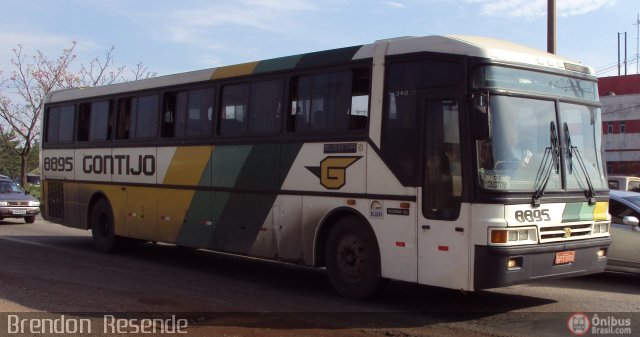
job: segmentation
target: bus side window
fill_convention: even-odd
[[[310,131],[317,132],[335,132],[344,131],[349,128],[349,120],[351,93],[351,73],[347,71],[319,74],[311,76],[302,76],[292,79],[291,111],[289,117],[288,125],[289,131],[300,132]]]
[[[353,73],[352,88],[351,107],[349,113],[349,130],[360,130],[366,128],[369,114],[370,75],[370,72],[368,68],[364,69],[356,69]]]
[[[235,84],[223,87],[222,96],[222,103],[220,133],[222,135],[235,135],[245,133],[247,130],[247,119],[249,95],[249,84]]]
[[[69,105],[61,107],[60,114],[60,124],[58,136],[58,141],[61,143],[68,143],[73,142],[74,137],[75,113],[75,105]]]
[[[283,81],[279,79],[253,83],[251,86],[251,92],[249,118],[249,133],[262,134],[268,133],[272,134],[280,131],[280,118],[282,107],[282,103]]]
[[[163,95],[163,105],[161,127],[161,137],[166,138],[180,137],[184,135],[184,123],[186,111],[187,94],[185,90],[178,92],[168,92]]]
[[[89,137],[91,122],[91,103],[83,103],[79,105],[78,117],[77,136],[77,141],[88,141]]]
[[[111,135],[111,123],[112,113],[110,107],[110,100],[98,102],[85,103],[79,104],[78,115],[77,139],[79,142],[90,141],[100,141],[109,140]]]
[[[122,98],[118,100],[118,107],[116,125],[116,133],[115,137],[117,140],[130,139],[131,122],[131,118],[137,104],[137,98],[133,97],[127,98]]]
[[[188,92],[188,101],[185,119],[185,133],[187,137],[205,137],[210,135],[212,129],[213,117],[213,95],[211,90],[203,89],[198,90],[192,90]]]
[[[158,95],[150,95],[148,96],[140,96],[137,100],[137,109],[134,114],[135,116],[135,133],[134,137],[137,139],[154,139],[157,135],[158,100]]]
[[[58,143],[68,143],[73,142],[75,119],[75,105],[67,105],[65,106],[49,108],[46,120],[46,127],[45,142],[53,144]]]
[[[60,107],[52,107],[48,109],[46,121],[46,128],[45,141],[48,143],[58,143],[58,138],[60,119]]]
[[[108,101],[96,102],[91,103],[91,115],[89,137],[89,141],[102,141],[111,139],[112,123],[112,116],[111,101],[107,100]]]

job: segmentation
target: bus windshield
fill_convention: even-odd
[[[600,121],[600,109],[581,104],[561,102],[557,105],[553,96],[548,100],[494,94],[490,98],[491,115],[490,120],[491,135],[488,139],[477,141],[478,178],[481,187],[488,190],[537,191],[543,183],[543,190],[548,191],[568,190],[583,191],[605,188],[606,184],[601,155],[597,150],[601,148]],[[562,173],[567,175],[563,185]]]

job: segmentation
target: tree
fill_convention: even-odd
[[[72,65],[77,56],[73,53],[77,43],[74,40],[69,48],[63,49],[59,56],[53,59],[38,50],[34,56],[29,57],[24,51],[22,45],[13,50],[14,56],[11,60],[12,70],[9,77],[0,77],[0,141],[20,158],[20,173],[22,186],[26,186],[26,176],[29,168],[28,159],[40,135],[40,120],[45,98],[51,91],[68,88],[103,85],[126,81],[125,66],[114,67],[113,52],[116,47],[112,47],[106,53],[103,59],[97,57],[86,65],[80,65],[78,72],[72,70]],[[148,71],[140,62],[132,71],[134,79],[154,77],[156,74]],[[10,89],[12,93],[3,92],[2,89]]]

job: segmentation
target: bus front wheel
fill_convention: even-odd
[[[384,287],[387,281],[381,278],[380,255],[376,239],[372,231],[364,225],[355,217],[346,217],[337,221],[330,231],[327,240],[325,255],[326,268],[331,283],[338,293],[349,298],[361,300],[374,296]]]
[[[93,208],[91,215],[91,225],[93,242],[96,249],[101,252],[108,253],[113,251],[116,243],[116,239],[114,221],[112,210],[109,203],[105,199],[101,199],[96,202]]]

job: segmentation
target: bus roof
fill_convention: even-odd
[[[279,58],[187,72],[97,87],[64,89],[52,92],[47,96],[46,103],[80,99],[185,84],[284,70],[302,69],[343,63],[353,60],[372,59],[376,50],[382,47],[386,55],[396,55],[421,52],[433,52],[477,57],[512,63],[517,63],[554,68],[552,69],[575,71],[595,75],[594,70],[553,54],[503,40],[483,37],[460,35],[442,36],[407,37],[379,40],[372,44],[322,51]]]

